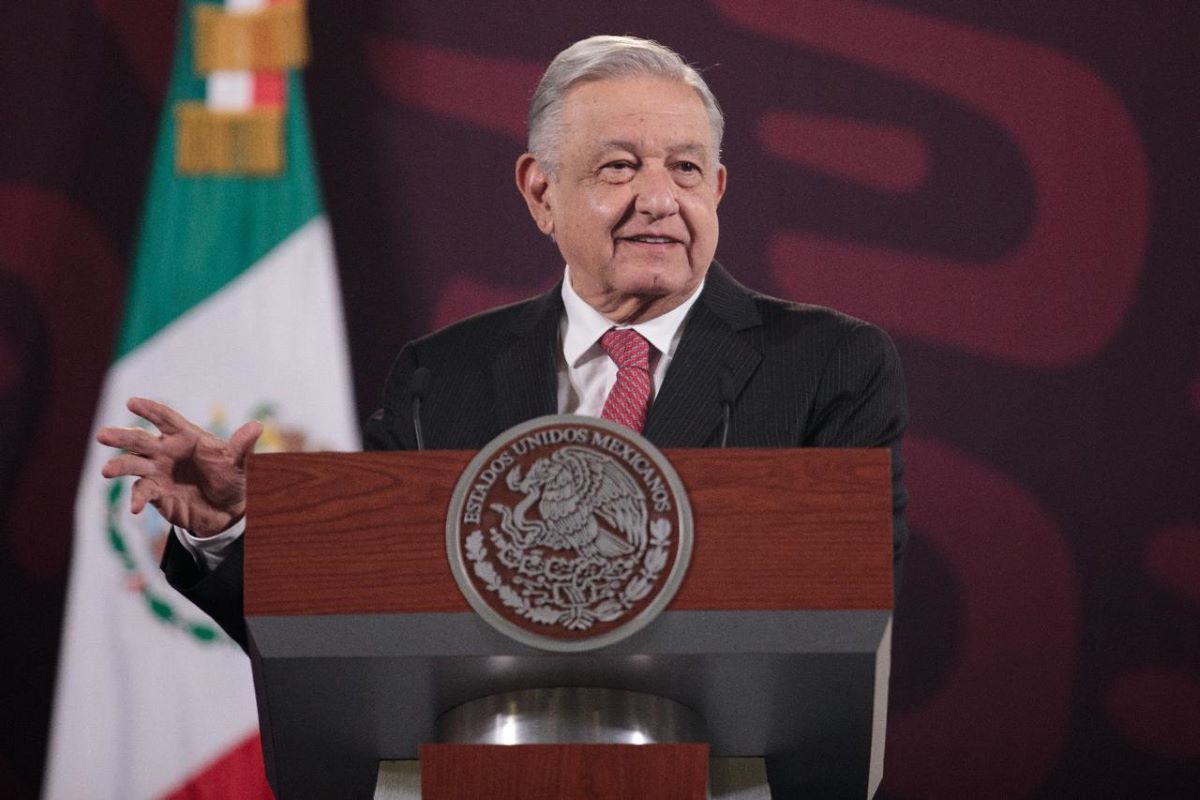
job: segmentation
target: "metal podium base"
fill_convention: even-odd
[[[678,702],[648,694],[619,690],[587,688],[556,688],[508,692],[474,700],[452,709],[437,720],[437,735],[440,742],[472,744],[639,744],[701,742],[707,741],[704,724],[699,716]]]
[[[650,744],[706,741],[703,719],[680,703],[653,695],[619,690],[583,688],[558,688],[510,692],[474,700],[450,710],[437,721],[437,738],[442,743],[502,745],[547,744]],[[713,800],[771,800],[762,758],[717,758],[710,761],[709,797]],[[382,761],[379,766],[375,800],[420,800],[420,773],[418,761]]]

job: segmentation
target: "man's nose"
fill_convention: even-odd
[[[679,208],[676,192],[677,188],[668,169],[664,166],[646,166],[637,174],[637,194],[635,202],[635,209],[655,220],[676,214]]]

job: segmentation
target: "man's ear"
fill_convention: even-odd
[[[516,184],[524,199],[535,222],[543,234],[550,235],[554,233],[553,216],[551,212],[550,193],[550,179],[545,169],[533,153],[524,153],[517,159],[515,171]]]
[[[727,170],[724,164],[718,164],[717,178],[715,190],[716,204],[719,205],[720,201],[723,197],[726,190],[728,174]]]

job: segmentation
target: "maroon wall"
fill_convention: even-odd
[[[558,256],[535,230],[511,184],[528,95],[546,61],[567,42],[602,31],[658,37],[703,67],[728,115],[725,160],[731,172],[718,256],[745,284],[790,298],[830,304],[884,325],[898,341],[910,382],[913,546],[897,619],[887,797],[1180,796],[1200,783],[1200,313],[1197,6],[1189,1],[965,0],[607,3],[480,3],[467,14],[456,4],[312,0],[314,57],[306,79],[322,177],[336,237],[361,413],[372,410],[391,358],[405,339],[491,304],[524,296],[556,280]],[[159,0],[51,0],[8,5],[0,29],[0,473],[0,710],[0,797],[34,797],[40,781],[69,548],[73,494],[100,381],[108,361],[169,62],[176,8]]]

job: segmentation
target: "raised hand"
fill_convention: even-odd
[[[245,511],[245,462],[263,429],[261,423],[254,421],[241,425],[227,441],[199,427],[168,406],[145,398],[131,398],[126,405],[130,411],[153,424],[159,430],[158,434],[136,427],[107,427],[100,430],[96,437],[100,443],[128,451],[111,459],[101,469],[106,478],[133,475],[139,478],[132,487],[131,511],[139,514],[149,502],[172,524],[186,529],[196,536],[211,536],[224,530],[243,516]]]

